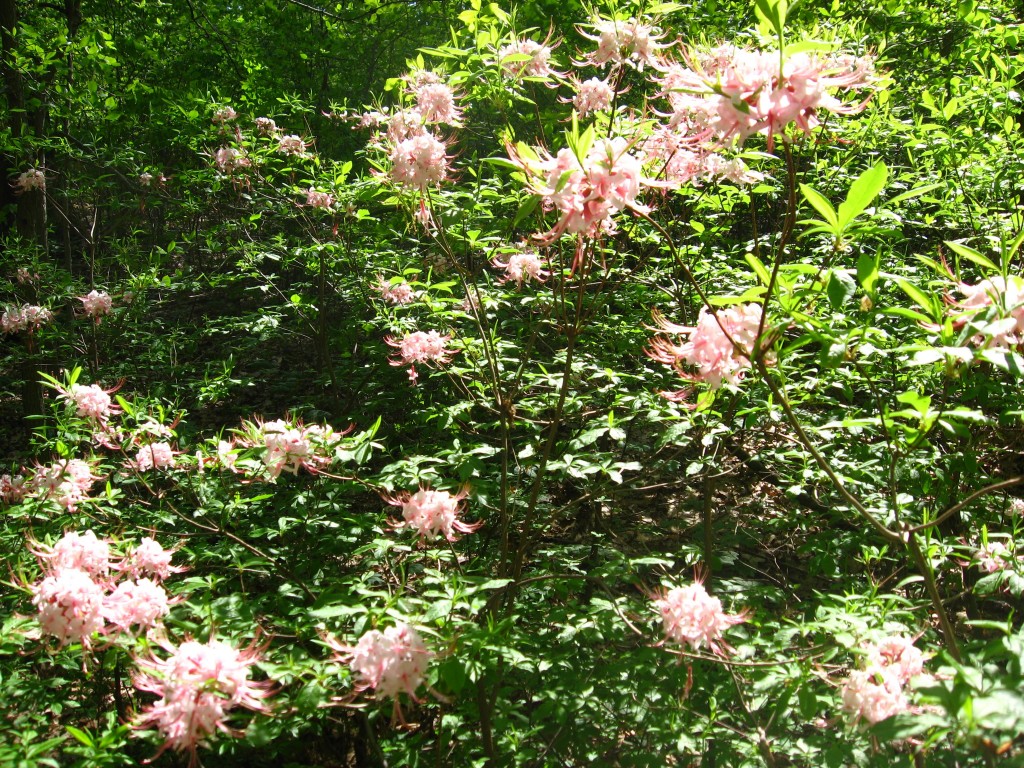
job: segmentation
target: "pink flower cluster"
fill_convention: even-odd
[[[144,172],[139,175],[138,179],[140,186],[146,187],[163,186],[167,180],[163,173],[155,174],[148,172]]]
[[[330,193],[318,191],[311,186],[306,192],[306,206],[315,208],[330,209],[334,203],[334,198]]]
[[[968,323],[974,333],[971,341],[980,348],[1016,348],[1024,343],[1024,278],[1012,275],[1007,278],[997,276],[983,280],[975,285],[960,282],[958,289],[966,297],[953,305],[958,309],[951,316],[955,326],[960,327]]]
[[[750,170],[740,158],[728,159],[714,148],[694,143],[682,133],[665,126],[660,126],[639,143],[639,151],[643,164],[655,171],[654,175],[674,185],[690,182],[697,186],[703,181],[727,180],[744,185],[758,182],[764,179],[764,174]]]
[[[391,365],[399,366],[410,365],[409,376],[412,383],[416,383],[418,376],[415,367],[415,363],[438,364],[446,364],[456,352],[447,348],[447,343],[451,338],[449,334],[441,335],[436,329],[428,332],[419,331],[407,333],[401,340],[395,340],[392,336],[385,337],[385,342],[389,345],[397,348],[395,355],[390,361]]]
[[[676,325],[656,315],[661,330],[666,333],[687,335],[687,340],[678,345],[663,337],[653,339],[646,353],[654,360],[672,366],[686,378],[705,382],[713,388],[719,388],[724,383],[737,384],[742,378],[745,370],[750,367],[750,356],[753,351],[762,314],[761,306],[751,303],[718,310],[713,314],[705,307],[701,307],[696,327]],[[688,372],[687,367],[696,368],[694,373]]]
[[[597,66],[603,66],[609,63],[618,66],[627,63],[642,71],[645,64],[650,65],[658,65],[659,51],[665,47],[657,42],[663,37],[651,26],[631,18],[627,20],[599,19],[592,24],[596,34],[592,35],[580,30],[583,36],[598,43],[597,50],[587,55],[585,62]]]
[[[172,573],[183,569],[170,566],[172,553],[165,550],[152,538],[145,538],[119,562],[111,561],[110,541],[98,538],[91,529],[83,534],[68,532],[52,547],[36,543],[31,546],[44,570],[44,578],[32,587],[33,601],[38,610],[38,619],[43,633],[56,638],[62,646],[75,641],[88,650],[94,635],[131,632],[133,627],[148,630],[158,626],[169,610],[170,602],[160,582]]]
[[[21,502],[25,497],[29,490],[26,486],[25,477],[19,474],[15,475],[7,474],[0,475],[0,502],[7,504],[15,504]]]
[[[572,102],[575,109],[582,116],[595,112],[608,110],[614,100],[615,92],[608,82],[596,77],[579,83],[576,87],[577,93]]]
[[[164,660],[155,655],[137,659],[138,671],[133,682],[138,690],[155,694],[160,698],[140,716],[136,724],[138,728],[155,727],[165,740],[157,756],[168,749],[190,752],[190,767],[197,764],[197,748],[219,730],[231,734],[235,733],[225,724],[232,709],[242,708],[261,713],[269,712],[262,700],[270,696],[272,683],[250,681],[251,667],[260,660],[260,650],[253,646],[240,650],[228,643],[211,638],[206,644],[189,639],[177,647],[166,641],[159,643],[169,656]]]
[[[286,135],[279,138],[277,151],[283,154],[295,156],[304,156],[307,145],[306,142],[300,137],[296,135]]]
[[[48,466],[38,466],[34,474],[27,484],[27,495],[44,500],[53,500],[69,512],[74,512],[79,503],[87,499],[92,486],[98,477],[93,474],[91,466],[85,461],[78,459],[71,459],[56,462]]]
[[[402,282],[393,284],[387,281],[382,277],[378,277],[378,281],[374,287],[384,301],[393,305],[402,305],[412,303],[415,299],[415,293],[411,285],[406,282]]]
[[[541,149],[538,157],[529,149],[508,147],[510,159],[524,170],[530,180],[531,191],[540,196],[545,206],[560,212],[559,222],[540,241],[549,244],[565,233],[582,233],[591,237],[614,229],[611,216],[627,207],[644,213],[648,209],[635,201],[641,186],[654,184],[643,176],[640,163],[629,151],[629,146],[624,138],[617,138],[595,140],[582,160],[570,148],[563,148],[553,158]]]
[[[45,191],[46,185],[46,178],[42,170],[31,168],[19,175],[13,185],[17,194],[22,194],[34,190]]]
[[[103,316],[108,315],[112,312],[112,299],[110,295],[103,291],[92,290],[86,295],[78,298],[83,304],[83,309],[87,317],[93,317],[98,324]]]
[[[139,448],[134,459],[129,465],[141,472],[157,469],[167,469],[175,467],[175,453],[170,444],[164,441],[147,443]]]
[[[18,308],[8,307],[0,316],[0,332],[7,334],[13,334],[25,331],[32,333],[53,320],[53,314],[47,309],[40,306],[25,304]]]
[[[420,134],[397,142],[391,150],[390,157],[392,167],[391,176],[397,183],[423,191],[429,186],[444,181],[448,170],[448,158],[445,144],[427,131]]]
[[[721,142],[736,138],[741,142],[753,134],[768,135],[770,149],[775,135],[786,137],[786,129],[791,123],[807,134],[820,123],[818,111],[823,110],[837,114],[850,114],[862,110],[867,102],[845,104],[829,92],[836,90],[848,91],[870,89],[877,84],[872,58],[837,55],[823,57],[808,53],[794,53],[780,63],[779,51],[755,51],[726,44],[707,51],[690,50],[685,57],[685,64],[668,64],[660,82],[673,110],[672,125],[691,125],[696,132],[695,142],[712,138]]]
[[[1012,565],[1015,559],[1014,553],[1001,541],[989,541],[977,550],[974,556],[979,568],[984,572],[990,574],[1007,569]]]
[[[355,647],[342,646],[330,640],[331,646],[340,654],[335,659],[348,664],[357,677],[356,690],[372,689],[378,698],[394,698],[397,709],[399,695],[404,692],[416,702],[416,692],[424,680],[426,671],[433,656],[416,630],[407,624],[399,623],[384,630],[371,630],[362,635]]]
[[[217,168],[223,173],[229,175],[237,171],[252,165],[251,160],[247,157],[243,151],[236,148],[226,147],[221,147],[215,154],[214,158]]]
[[[538,254],[531,252],[521,252],[508,255],[507,261],[502,262],[498,256],[491,263],[496,267],[504,270],[505,274],[501,282],[515,282],[517,286],[521,286],[524,281],[535,280],[542,283],[551,273],[543,269],[544,263]]]
[[[909,703],[904,692],[904,687],[911,678],[923,672],[924,654],[914,646],[913,641],[903,636],[892,636],[867,649],[864,667],[851,672],[844,684],[841,695],[843,708],[856,723],[863,720],[873,724],[909,709]]]
[[[314,474],[331,464],[334,460],[333,449],[342,437],[329,426],[304,425],[300,422],[290,423],[281,419],[267,422],[246,423],[237,440],[238,446],[263,449],[262,462],[270,478],[278,478],[283,471],[295,475],[302,469]],[[231,466],[236,465],[232,459]]]
[[[483,523],[469,524],[459,520],[460,504],[467,495],[467,490],[463,489],[454,495],[447,491],[437,491],[422,487],[414,493],[403,491],[398,493],[393,497],[384,497],[388,504],[401,507],[404,521],[396,526],[412,528],[424,539],[430,540],[441,534],[449,543],[456,540],[455,532],[470,533],[478,529]]]
[[[653,602],[661,615],[666,639],[689,647],[695,651],[706,645],[714,653],[723,655],[730,648],[721,637],[725,630],[746,620],[744,614],[728,614],[724,611],[720,600],[709,595],[701,583],[697,582],[684,587],[675,587],[667,591]]]
[[[279,131],[278,127],[273,119],[266,117],[257,117],[255,120],[256,129],[259,134],[265,136],[275,136]]]
[[[504,71],[513,77],[533,77],[544,78],[558,76],[562,74],[551,69],[550,60],[552,48],[529,39],[520,39],[502,47],[498,53],[498,61]]]
[[[214,113],[212,120],[213,124],[221,125],[234,120],[238,117],[236,112],[231,106],[226,106],[217,109]]]
[[[58,394],[63,399],[74,404],[76,408],[76,414],[80,417],[89,419],[100,425],[104,425],[109,417],[119,412],[120,409],[113,405],[110,395],[114,390],[104,390],[97,385],[82,385],[74,383],[67,390],[61,389]]]

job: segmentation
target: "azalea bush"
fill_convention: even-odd
[[[666,765],[985,765],[1022,755],[1020,682],[1022,477],[1016,465],[1024,315],[1020,206],[1006,200],[1007,170],[1020,160],[1017,33],[1012,8],[889,3],[917,24],[894,29],[894,16],[764,0],[701,13],[672,4],[596,9],[557,27],[533,27],[525,11],[474,2],[460,13],[449,40],[430,40],[365,103],[260,97],[256,67],[232,95],[176,93],[160,144],[69,141],[27,131],[18,139],[15,207],[42,227],[7,235],[2,267],[11,279],[0,320],[10,400],[24,419],[0,479],[1,543],[8,566],[0,647],[0,762],[22,765]],[[918,71],[897,36],[923,45],[931,69]],[[936,146],[958,142],[972,162]],[[937,50],[928,31],[950,29]]]

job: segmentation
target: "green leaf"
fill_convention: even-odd
[[[829,300],[833,308],[838,310],[856,293],[856,283],[847,271],[843,270],[833,270],[829,279],[826,290]]]
[[[918,288],[904,279],[896,277],[895,280],[897,284],[904,293],[923,309],[928,313],[930,319],[934,314],[934,303]]]
[[[951,241],[944,241],[946,246],[960,256],[992,272],[998,272],[999,268],[990,260],[978,251],[964,244]]]
[[[756,274],[761,283],[766,286],[770,283],[770,273],[766,266],[752,253],[746,253],[744,259]]]
[[[864,252],[858,259],[857,264],[857,280],[866,292],[872,293],[874,285],[877,280],[879,273],[880,255],[880,251],[873,256]]]
[[[884,163],[880,161],[863,173],[853,182],[847,195],[845,202],[840,205],[838,213],[838,224],[840,229],[844,230],[852,220],[861,214],[874,200],[882,190],[888,177],[888,170]]]
[[[829,224],[833,227],[835,234],[838,234],[839,229],[837,213],[829,201],[819,192],[806,184],[801,184],[800,189],[805,198],[826,221]]]

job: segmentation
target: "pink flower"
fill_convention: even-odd
[[[289,155],[300,156],[304,155],[306,147],[306,142],[300,137],[296,135],[284,135],[279,140],[277,150],[280,153]]]
[[[1013,555],[1004,543],[997,541],[989,541],[975,553],[974,559],[982,571],[989,574],[1007,569],[1013,561]]]
[[[277,134],[278,128],[274,120],[267,117],[257,117],[255,120],[256,129],[259,134],[265,136],[272,136]]]
[[[974,345],[983,348],[1011,348],[1024,344],[1024,278],[1012,275],[1007,278],[998,275],[973,285],[962,283],[957,287],[966,299],[953,305],[959,310],[950,314],[956,328],[969,323],[977,333],[971,338]]]
[[[572,102],[578,113],[582,116],[598,111],[603,111],[609,109],[614,99],[615,94],[613,89],[606,81],[594,77],[586,81],[579,83],[577,87],[577,93]]]
[[[720,600],[709,595],[701,583],[696,582],[687,586],[672,588],[653,601],[662,617],[666,639],[681,644],[685,644],[695,651],[705,645],[714,653],[724,655],[729,646],[722,639],[723,631],[746,620],[743,614],[730,615],[724,612]]]
[[[215,154],[214,160],[217,167],[222,173],[230,175],[238,170],[251,166],[251,160],[247,157],[243,151],[236,148],[226,147],[221,147]]]
[[[39,610],[38,619],[43,633],[57,638],[62,646],[76,640],[86,649],[90,647],[92,635],[103,630],[104,625],[103,612],[104,591],[102,586],[96,583],[87,572],[73,568],[60,568],[33,587],[33,602]]]
[[[405,282],[394,284],[385,281],[382,277],[378,277],[378,281],[374,289],[379,293],[382,299],[388,303],[395,305],[402,305],[412,303],[415,299],[415,293],[411,285]]]
[[[64,534],[60,540],[51,547],[40,544],[30,544],[30,548],[40,559],[46,572],[54,574],[62,570],[71,569],[86,573],[93,577],[106,577],[111,569],[109,541],[105,539],[98,539],[93,530],[88,530],[83,534],[73,531]]]
[[[167,442],[155,442],[140,447],[133,462],[133,466],[139,471],[146,471],[152,469],[163,469],[175,467],[175,453]]]
[[[867,669],[852,671],[842,687],[842,707],[851,717],[854,722],[865,720],[870,724],[874,724],[907,710],[909,706],[899,679],[893,670],[875,667]]]
[[[416,109],[424,121],[429,122],[456,125],[461,118],[461,112],[455,104],[454,93],[450,87],[442,83],[427,83],[416,90],[417,105]]]
[[[598,66],[603,66],[610,62],[615,65],[629,63],[642,71],[645,64],[657,65],[660,50],[666,47],[657,43],[663,36],[654,32],[654,28],[631,18],[626,21],[619,21],[607,19],[598,19],[593,25],[597,35],[591,35],[581,31],[582,36],[598,43],[597,50],[585,57],[588,63]]]
[[[38,283],[40,279],[39,273],[33,273],[28,269],[24,267],[19,267],[16,272],[16,280],[19,284],[26,285],[34,285]]]
[[[417,377],[415,363],[427,363],[446,364],[456,352],[447,348],[446,344],[451,339],[450,335],[441,335],[435,329],[428,332],[417,331],[406,334],[399,342],[389,336],[385,338],[385,343],[397,348],[396,356],[390,359],[391,365],[399,366],[410,365],[410,379],[415,384]]]
[[[169,601],[165,590],[152,579],[144,578],[135,581],[122,581],[110,594],[105,596],[103,604],[103,615],[113,626],[122,631],[129,631],[134,624],[146,629],[154,627],[169,611]]]
[[[391,151],[390,159],[392,164],[391,177],[397,183],[422,190],[428,186],[442,182],[447,177],[448,163],[445,144],[427,132],[420,134],[398,142]]]
[[[519,287],[524,282],[532,279],[542,282],[551,274],[543,268],[543,261],[536,253],[528,252],[526,253],[515,253],[508,256],[507,262],[503,263],[497,258],[492,262],[494,266],[505,270],[505,275],[502,282],[514,281]]]
[[[410,109],[394,112],[387,120],[388,125],[386,136],[389,142],[394,145],[409,139],[424,135],[427,131],[423,123],[423,117],[418,111]]]
[[[171,655],[165,660],[154,655],[137,659],[138,671],[134,678],[134,685],[138,690],[155,694],[160,698],[135,722],[138,728],[156,727],[165,740],[156,756],[168,749],[190,752],[190,767],[197,764],[197,748],[218,730],[231,734],[235,733],[226,724],[230,711],[239,707],[263,713],[268,711],[262,700],[270,695],[270,683],[256,683],[249,680],[250,668],[259,660],[260,650],[253,646],[239,650],[224,642],[211,639],[206,643],[190,640],[183,642],[178,649],[165,640],[161,645]]]
[[[880,642],[869,646],[866,659],[866,668],[878,667],[892,672],[901,684],[905,684],[913,677],[922,674],[925,657],[924,653],[914,645],[914,640],[903,636],[895,635],[886,638]]]
[[[336,660],[346,661],[358,678],[356,685],[358,690],[372,689],[378,698],[394,698],[396,702],[403,691],[416,701],[416,691],[423,682],[433,653],[429,651],[415,629],[403,622],[382,631],[371,630],[363,634],[354,648],[331,644],[341,655]]]
[[[666,333],[687,335],[687,340],[678,346],[661,337],[653,339],[646,353],[653,359],[672,366],[685,377],[706,382],[713,388],[719,388],[724,383],[736,384],[742,379],[744,371],[750,367],[750,356],[753,350],[761,317],[761,306],[753,303],[718,310],[714,315],[702,307],[695,327],[675,325],[658,316],[659,326]],[[691,374],[684,370],[683,365],[696,368],[696,372]]]
[[[529,39],[522,39],[509,44],[501,48],[498,53],[498,61],[505,72],[514,77],[528,76],[541,78],[561,75],[550,67],[551,48]]]
[[[421,487],[416,493],[410,493],[406,491],[400,492],[393,497],[384,497],[388,504],[402,507],[404,522],[397,527],[411,527],[424,539],[432,539],[441,533],[450,543],[456,540],[455,532],[469,533],[478,529],[483,523],[468,524],[458,519],[460,511],[460,503],[467,495],[467,490],[463,489],[454,495],[446,491],[436,491]]]
[[[101,291],[93,290],[86,295],[78,298],[83,304],[83,308],[86,315],[95,319],[98,323],[103,316],[111,313],[112,309],[112,298],[108,293]]]
[[[13,334],[24,331],[32,333],[53,320],[53,314],[47,309],[40,306],[24,304],[19,308],[6,308],[0,317],[0,333]]]
[[[238,440],[240,446],[264,448],[263,461],[269,475],[276,479],[283,471],[296,475],[301,468],[314,474],[334,461],[333,448],[341,438],[332,428],[315,425],[304,426],[300,421],[293,425],[283,419],[257,424],[245,423],[246,431]]]
[[[74,403],[76,407],[76,414],[80,417],[90,419],[103,425],[109,417],[120,410],[113,404],[109,393],[115,390],[104,390],[97,385],[80,385],[76,383],[71,385],[70,390],[61,390],[59,396],[63,399]]]
[[[229,106],[225,106],[216,110],[212,118],[212,122],[215,124],[222,125],[228,122],[235,120],[238,116],[235,110]]]
[[[19,175],[13,186],[17,195],[34,190],[45,191],[46,185],[46,180],[44,172],[34,168],[30,168]]]
[[[306,206],[315,208],[330,209],[334,203],[334,197],[329,193],[317,191],[315,188],[311,187],[306,192]]]
[[[508,147],[511,161],[523,168],[530,180],[530,190],[542,197],[545,206],[560,212],[559,222],[539,240],[549,244],[566,232],[583,234],[592,237],[613,229],[612,215],[626,208],[645,213],[648,209],[635,200],[641,184],[650,185],[656,184],[642,175],[640,163],[629,151],[629,146],[624,138],[596,139],[582,162],[571,149],[565,148],[552,157],[542,150],[536,156],[530,149]]]
[[[166,550],[152,537],[141,538],[137,546],[130,551],[119,566],[119,570],[134,578],[146,574],[156,580],[161,581],[169,577],[171,573],[180,572],[186,569],[180,566],[172,566],[171,562],[174,550]]]
[[[5,474],[0,477],[0,502],[7,504],[17,504],[25,498],[27,491],[25,479],[22,475],[15,475]]]
[[[93,483],[97,479],[88,463],[77,459],[56,462],[48,467],[39,466],[29,484],[32,494],[44,500],[51,499],[70,512],[75,511],[78,503],[86,499]]]

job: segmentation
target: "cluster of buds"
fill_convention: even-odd
[[[49,546],[33,542],[30,546],[40,561],[44,577],[32,587],[33,601],[38,610],[38,621],[44,635],[55,637],[61,646],[75,641],[88,650],[95,635],[113,636],[121,633],[132,633],[134,629],[149,631],[159,626],[172,604],[161,583],[173,573],[184,569],[170,565],[173,552],[166,550],[153,538],[143,538],[120,559],[112,559],[110,540],[98,538],[90,529],[83,534],[68,531],[56,544]]]
[[[689,585],[671,588],[655,599],[654,604],[661,616],[666,640],[687,646],[695,652],[706,646],[716,654],[724,655],[730,648],[723,638],[724,631],[746,620],[746,614],[729,614],[724,611],[720,600],[710,595],[699,581]]]
[[[456,351],[448,348],[446,343],[452,339],[449,334],[441,335],[436,329],[427,332],[417,331],[405,334],[402,339],[398,340],[390,336],[384,338],[387,344],[396,348],[396,353],[390,360],[391,365],[398,366],[409,365],[409,378],[414,385],[417,381],[418,374],[415,367],[415,363],[434,364],[441,365],[449,362]]]
[[[269,712],[263,700],[271,695],[272,683],[250,681],[251,667],[260,660],[262,650],[254,645],[239,650],[229,643],[211,638],[205,643],[188,639],[177,647],[163,639],[158,645],[168,654],[166,659],[153,654],[136,659],[137,671],[132,682],[138,690],[156,695],[159,699],[143,712],[135,723],[136,728],[156,728],[165,740],[154,759],[168,749],[190,753],[190,767],[198,764],[197,749],[218,731],[239,735],[226,724],[231,711],[240,708],[260,713]]]
[[[668,339],[660,336],[652,340],[646,352],[652,359],[671,366],[685,378],[706,383],[717,390],[723,383],[736,384],[742,379],[746,369],[750,367],[750,358],[753,353],[762,316],[762,310],[759,304],[749,303],[709,312],[706,307],[701,307],[696,326],[692,327],[673,324],[657,313],[655,317],[659,328],[663,333],[684,335],[687,339],[678,345]],[[668,395],[672,399],[681,400],[686,394],[686,390]]]
[[[471,533],[478,529],[483,523],[468,524],[459,519],[461,503],[468,494],[468,490],[464,488],[454,495],[447,491],[437,491],[422,487],[414,493],[406,491],[399,492],[393,496],[385,496],[384,500],[391,505],[401,507],[404,521],[397,524],[396,528],[408,527],[416,531],[423,540],[431,540],[442,534],[449,543],[456,540],[456,532]]]
[[[337,433],[329,426],[305,425],[300,421],[291,422],[280,420],[268,421],[243,422],[243,427],[233,442],[221,446],[219,453],[231,457],[225,466],[238,470],[242,469],[232,454],[233,446],[262,450],[262,464],[267,474],[276,480],[284,471],[296,476],[302,468],[313,475],[329,466],[334,460],[334,450],[344,433]]]
[[[909,680],[923,672],[924,654],[914,646],[913,641],[903,636],[892,636],[877,644],[869,646],[865,655],[863,667],[852,671],[843,686],[841,695],[843,708],[855,723],[863,720],[871,724],[877,723],[899,713],[908,711],[910,705],[903,689]]]
[[[7,307],[0,316],[0,333],[11,334],[22,332],[32,333],[53,320],[53,313],[44,307],[26,304],[19,307]]]

